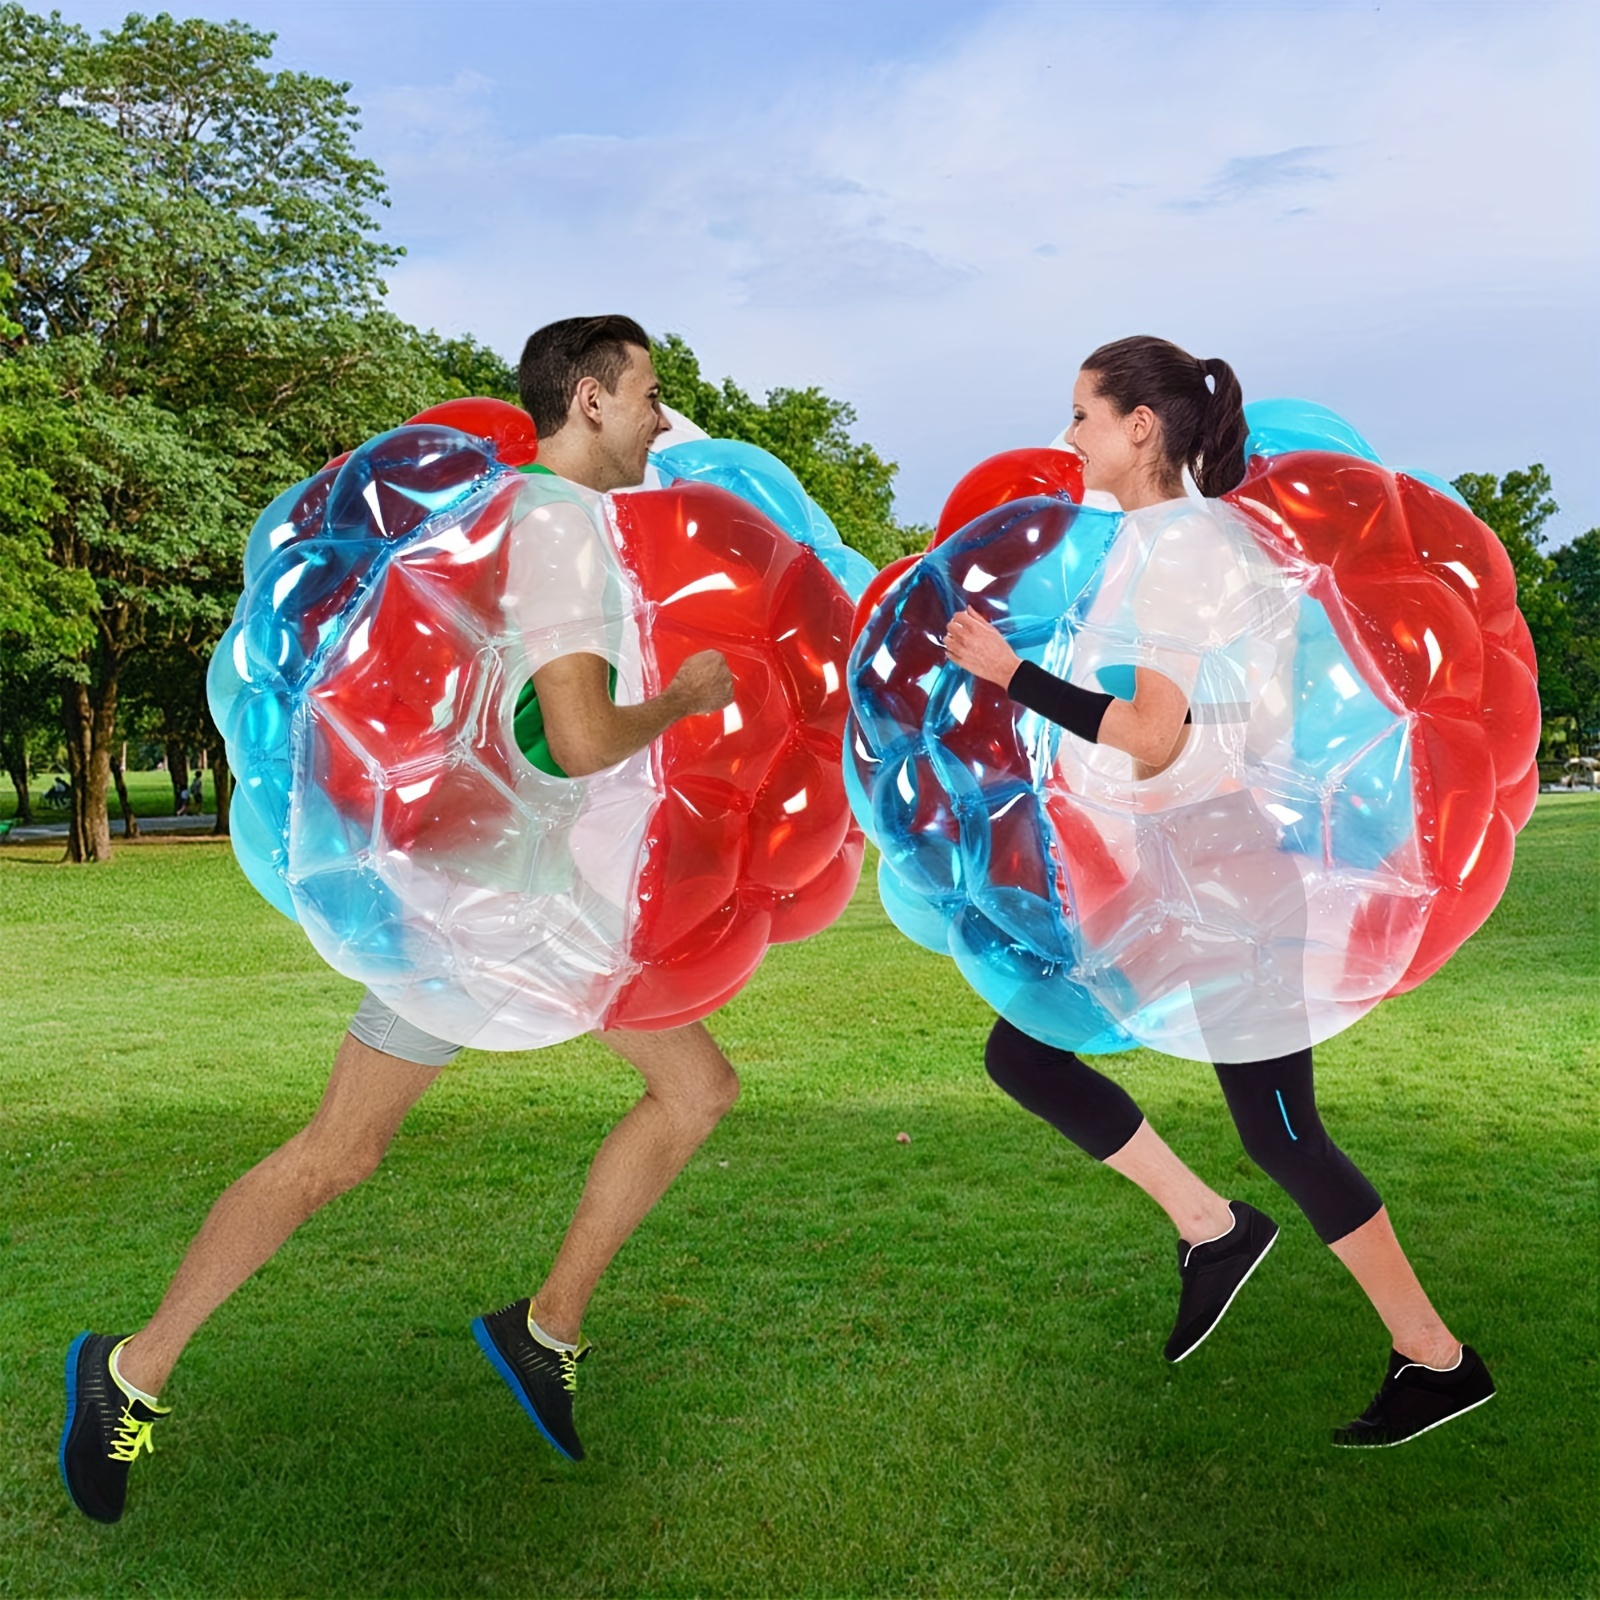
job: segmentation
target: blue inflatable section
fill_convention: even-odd
[[[650,458],[665,483],[684,481],[712,484],[734,493],[756,507],[793,539],[814,549],[825,567],[857,601],[877,570],[867,558],[844,543],[828,515],[807,493],[794,473],[777,457],[755,445],[735,440],[702,439],[684,442],[653,453]]]
[[[281,493],[258,518],[245,544],[243,593],[207,672],[210,713],[227,742],[236,784],[229,815],[234,852],[249,882],[278,910],[298,921],[288,879],[289,832],[297,827],[297,868],[306,896],[334,899],[318,912],[380,963],[405,964],[399,910],[382,882],[360,864],[368,839],[350,837],[349,825],[316,786],[314,753],[307,748],[303,700],[318,661],[342,637],[398,552],[424,533],[430,517],[462,504],[511,471],[495,461],[490,443],[433,423],[394,429],[363,444],[337,469],[326,469]]]
[[[1051,497],[1035,497],[991,511],[928,553],[891,589],[858,640],[849,663],[853,709],[846,750],[846,789],[859,822],[880,849],[879,892],[890,920],[914,942],[952,957],[973,988],[1020,1028],[1062,1047],[1102,1052],[1130,1047],[1132,1039],[1072,975],[1081,957],[1073,924],[1050,871],[1038,872],[1030,889],[993,870],[998,857],[1049,862],[1054,847],[1043,794],[1061,731],[1039,718],[1027,715],[1016,732],[1025,750],[1025,777],[1010,751],[984,751],[983,715],[974,705],[972,678],[947,660],[942,642],[944,624],[971,594],[983,594],[987,613],[1018,653],[1055,671],[1065,670],[1072,628],[1093,601],[1101,565],[1122,519]]]

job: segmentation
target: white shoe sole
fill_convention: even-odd
[[[1334,1441],[1333,1448],[1358,1450],[1399,1447],[1467,1414],[1496,1397],[1493,1392],[1480,1400],[1451,1413],[1435,1422],[1408,1435],[1404,1439],[1384,1441],[1380,1444],[1364,1444],[1353,1441]]]

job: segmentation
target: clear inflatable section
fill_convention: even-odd
[[[1347,1027],[1401,981],[1416,953],[1435,893],[1417,846],[1409,718],[1345,647],[1318,598],[1319,567],[1270,541],[1250,518],[1224,503],[1179,501],[1128,516],[1036,497],[988,512],[916,563],[867,623],[852,655],[847,785],[860,818],[883,851],[879,886],[888,913],[910,938],[951,955],[968,981],[1019,1028],[1064,1048],[1093,1052],[1142,1044],[1196,1060],[1257,1060],[1303,1048]],[[941,643],[947,619],[963,604],[980,608],[1025,658],[1086,687],[1131,697],[1136,668],[1159,671],[1185,690],[1192,718],[1175,759],[1152,773],[1119,751],[1078,740],[947,661]]]
[[[843,793],[840,764],[851,598],[817,549],[831,524],[798,543],[766,516],[757,488],[776,484],[785,516],[827,521],[771,458],[739,460],[743,494],[699,483],[602,496],[546,472],[509,470],[537,450],[525,417],[496,401],[455,401],[340,458],[269,505],[246,543],[246,589],[209,672],[209,696],[237,777],[233,842],[244,872],[266,898],[300,923],[321,955],[436,1037],[487,1048],[536,1048],[602,1026],[665,1027],[706,1015],[745,983],[771,942],[805,937],[833,921],[855,888],[863,846]],[[660,691],[690,653],[721,648],[734,672],[735,702],[720,713],[681,719],[650,747],[604,772],[569,778],[552,755],[533,676],[554,659],[580,652],[606,661],[614,700],[633,705]]]
[[[399,1013],[437,1035],[484,1048],[530,1048],[595,1027],[636,965],[628,955],[640,843],[661,792],[647,750],[604,772],[574,780],[533,762],[518,744],[517,712],[527,707],[533,673],[558,656],[585,651],[608,661],[620,703],[643,699],[645,670],[638,604],[606,532],[601,499],[549,475],[530,475],[508,484],[468,531],[446,524],[395,560],[389,581],[418,587],[419,610],[439,639],[440,682],[415,644],[392,636],[385,654],[406,695],[435,725],[455,730],[430,766],[416,771],[391,741],[372,772],[383,793],[379,875],[417,935],[394,974],[356,973]],[[497,591],[476,608],[462,570],[480,564]],[[333,963],[350,971],[347,949]],[[371,699],[352,682],[356,703]],[[450,639],[452,614],[462,630]]]

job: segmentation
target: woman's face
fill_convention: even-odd
[[[1081,369],[1073,389],[1073,419],[1065,440],[1082,457],[1085,488],[1109,493],[1127,508],[1137,487],[1148,474],[1156,420],[1149,408],[1142,406],[1125,415],[1119,414],[1111,402],[1098,393],[1094,374]]]

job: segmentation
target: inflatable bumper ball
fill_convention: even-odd
[[[490,1049],[536,1048],[600,1027],[664,1028],[704,1017],[743,987],[770,943],[802,938],[829,924],[850,899],[863,849],[843,791],[840,763],[851,596],[833,572],[853,565],[836,539],[808,544],[787,533],[747,497],[701,482],[601,496],[538,469],[527,417],[499,401],[455,401],[367,443],[279,497],[259,519],[245,549],[245,590],[209,671],[209,699],[237,778],[231,825],[239,864],[264,897],[300,923],[327,961],[436,1037]],[[571,779],[551,759],[532,674],[561,655],[589,651],[607,660],[619,704],[659,693],[690,653],[719,648],[732,666],[736,697],[722,712],[681,719],[650,747],[605,772]],[[768,478],[787,492],[785,469],[768,457]]]
[[[1274,436],[1277,402],[1255,424],[1248,477],[1221,502],[1179,501],[1124,515],[1037,494],[980,513],[900,576],[869,615],[852,651],[845,779],[859,820],[882,850],[879,887],[888,914],[910,938],[952,956],[977,991],[1020,1029],[1062,1048],[1095,1053],[1141,1044],[1200,1061],[1258,1061],[1320,1042],[1433,973],[1491,911],[1509,877],[1513,839],[1536,799],[1539,720],[1534,657],[1499,540],[1453,497],[1417,475],[1385,470],[1348,426]],[[968,605],[997,625],[1020,655],[1087,687],[1131,697],[1137,667],[1161,671],[1186,691],[1192,718],[1173,760],[1150,773],[1116,750],[1079,741],[948,662],[941,642],[951,614]]]

